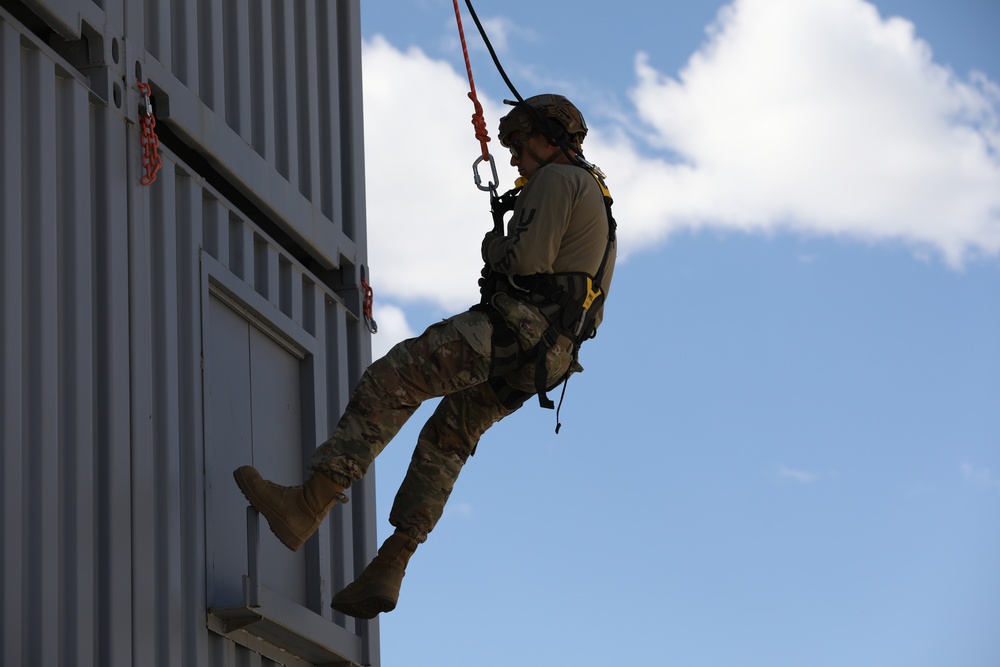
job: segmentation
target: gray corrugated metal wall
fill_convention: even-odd
[[[241,497],[230,476],[235,465],[255,462],[280,482],[299,483],[311,450],[329,434],[370,354],[369,336],[360,315],[359,272],[365,261],[358,0],[144,0],[41,0],[22,3],[4,0],[0,5],[0,313],[2,559],[0,563],[0,659],[3,665],[199,665],[378,663],[378,625],[331,614],[329,598],[365,564],[375,547],[373,479],[360,483],[302,551],[292,554],[279,545]],[[141,186],[137,78],[151,84],[164,166],[152,186]]]

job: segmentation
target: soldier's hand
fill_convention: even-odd
[[[484,236],[481,247],[481,252],[483,260],[487,263],[489,263],[489,249],[493,242],[503,238],[503,235],[499,234],[492,230]]]

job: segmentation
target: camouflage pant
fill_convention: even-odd
[[[378,455],[425,399],[444,397],[419,434],[410,465],[394,501],[389,518],[391,525],[423,542],[439,520],[461,470],[484,431],[520,406],[503,405],[491,385],[492,327],[485,313],[471,310],[435,324],[419,336],[396,344],[385,357],[373,363],[363,374],[331,439],[316,450],[310,468],[326,473],[345,486],[361,478]],[[494,303],[516,334],[522,349],[528,350],[537,343],[548,324],[534,309],[501,294]],[[570,365],[572,352],[569,340],[561,337],[546,357],[550,382],[559,379]],[[501,377],[505,383],[529,396],[534,392],[535,361],[528,361],[524,366]]]

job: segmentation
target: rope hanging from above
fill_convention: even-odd
[[[489,152],[487,144],[490,140],[488,133],[481,103],[478,99],[461,16],[458,0],[453,0],[457,25],[470,86],[470,91],[468,95],[474,105],[474,113],[472,117],[472,123],[475,129],[475,135],[480,144],[481,150],[481,156],[477,158],[473,164],[473,172],[476,185],[481,190],[495,193],[499,183],[499,179],[496,164]],[[484,187],[478,168],[480,162],[489,162],[492,172],[492,179]]]
[[[475,129],[475,136],[480,143],[483,160],[490,160],[487,144],[490,140],[484,119],[482,106],[478,99],[461,16],[458,0],[453,1],[457,25],[470,86],[469,98],[473,101],[475,111],[472,117],[472,123]]]

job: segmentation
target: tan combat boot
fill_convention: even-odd
[[[250,466],[242,466],[233,472],[237,484],[252,506],[265,516],[271,530],[285,546],[295,552],[315,532],[335,502],[346,503],[348,499],[342,492],[346,489],[321,472],[314,472],[303,486],[285,487],[263,479],[257,470]]]
[[[331,607],[339,612],[358,618],[369,619],[374,618],[378,613],[392,611],[396,606],[402,581],[407,563],[417,547],[417,541],[410,536],[397,532],[390,536],[384,543],[373,560],[356,580],[334,596]]]

